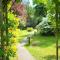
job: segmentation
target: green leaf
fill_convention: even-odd
[[[16,0],[17,3],[21,2],[21,0]]]
[[[4,54],[3,51],[2,47],[1,49],[0,47],[0,57]]]

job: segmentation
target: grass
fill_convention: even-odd
[[[17,60],[17,59],[16,55],[15,57],[10,57],[10,60]]]
[[[47,60],[48,56],[52,56],[55,55],[53,56],[57,55],[54,53],[56,52],[55,48],[50,47],[46,48],[34,47],[28,47],[28,49],[31,53],[36,59],[37,60]],[[54,59],[50,58],[48,59],[52,60]]]
[[[29,46],[31,47],[27,46],[27,48],[30,52],[36,59],[37,60],[56,60],[56,38],[53,36],[42,36],[36,35],[38,36],[34,36],[31,40],[33,41],[31,41],[31,45],[32,45],[34,46]],[[60,60],[60,48],[59,50],[59,60]],[[34,41],[36,43],[33,45]]]
[[[47,47],[51,45],[56,43],[56,38],[53,36],[45,36],[37,35],[32,38],[32,42],[31,42],[33,45],[35,41],[36,45],[44,48],[45,47]]]

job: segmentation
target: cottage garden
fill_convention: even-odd
[[[59,11],[60,5],[60,0],[40,0],[42,1],[38,0],[30,0],[26,1],[22,0],[10,0],[6,1],[4,0],[0,0],[0,14],[1,12],[0,17],[0,60],[26,60],[26,59],[30,60],[28,59],[33,60],[59,60],[60,58],[60,27],[59,29],[60,25],[60,9]],[[21,55],[22,53],[22,57],[21,59]]]

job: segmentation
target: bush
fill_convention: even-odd
[[[16,45],[11,45],[13,46],[8,47],[7,51],[8,55],[11,55],[9,56],[14,57],[16,55],[16,51],[17,51]]]
[[[1,58],[4,53],[2,48],[0,48],[0,56]]]
[[[10,28],[11,27],[16,29],[16,28],[19,24],[19,22],[20,18],[16,17],[12,12],[8,12],[8,28]]]
[[[31,27],[35,28],[38,23],[39,25],[40,21],[41,23],[42,17],[33,17],[35,18],[30,18],[30,20],[27,20],[26,27]]]
[[[44,35],[54,35],[54,28],[49,27],[51,28],[47,27],[43,27],[45,28],[41,29],[41,34]]]
[[[51,25],[48,24],[50,23],[46,20],[43,20],[43,21],[36,26],[36,27],[38,31],[38,33],[42,34],[43,35],[54,35],[54,27],[53,29]]]
[[[26,26],[29,27],[33,27],[34,28],[37,24],[38,20],[34,20],[30,19],[32,20],[28,20]]]
[[[20,21],[19,26],[20,29],[23,30],[26,28],[26,22],[22,21]]]
[[[12,12],[8,12],[8,43],[9,43],[9,46],[7,46],[7,48],[6,48],[6,54],[8,54],[9,56],[12,56],[12,57],[15,56],[17,48],[16,48],[17,46],[16,46],[16,43],[17,43],[19,37],[18,36],[20,34],[19,31],[20,29],[17,28],[19,24],[20,18],[16,17]],[[18,34],[19,33],[19,34]]]
[[[32,27],[28,27],[27,30],[29,32],[33,30],[33,28]]]

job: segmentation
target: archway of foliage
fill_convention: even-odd
[[[0,0],[0,6],[1,10],[0,8],[1,15],[0,24],[0,33],[1,31],[0,38],[1,38],[0,41],[0,54],[1,52],[0,56],[0,60],[9,60],[9,57],[17,55],[16,54],[16,49],[17,51],[16,45],[18,38],[18,36],[16,35],[20,34],[16,31],[21,31],[16,27],[18,27],[20,18],[16,17],[10,10],[10,9],[12,5],[12,0]]]

